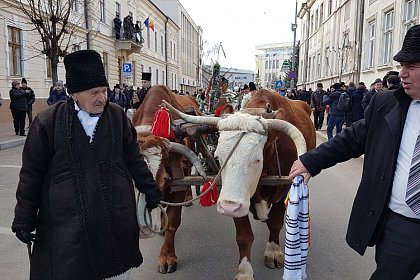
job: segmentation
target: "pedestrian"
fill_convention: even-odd
[[[347,232],[346,241],[357,253],[364,255],[367,246],[375,246],[375,259],[377,266],[370,279],[375,280],[380,279],[407,280],[414,279],[420,272],[420,150],[420,25],[415,25],[409,29],[404,39],[402,49],[394,56],[394,60],[401,63],[400,77],[403,86],[389,92],[375,94],[365,112],[365,118],[355,123],[331,140],[304,154],[293,165],[289,174],[290,178],[306,173],[305,181],[318,174],[324,169],[364,154],[364,167],[360,184],[354,202]]]
[[[356,87],[354,82],[349,82],[346,91],[348,94],[350,98],[350,102],[348,110],[346,111],[345,118],[345,126],[347,127],[351,126],[352,122],[354,121],[353,118],[352,102],[351,101],[353,94],[356,90]]]
[[[371,99],[376,93],[382,91],[383,89],[382,79],[378,78],[374,81],[373,86],[373,88],[365,94],[365,95],[362,101],[362,106],[366,111],[366,109],[369,104]]]
[[[138,267],[142,262],[142,256],[139,249],[139,228],[137,223],[134,186],[146,195],[146,206],[149,210],[158,206],[160,192],[139,150],[135,129],[120,107],[107,101],[107,90],[108,84],[100,55],[94,50],[82,50],[71,53],[64,57],[67,84],[70,97],[66,102],[60,102],[35,116],[26,141],[22,156],[22,166],[16,194],[17,201],[12,228],[18,239],[25,243],[34,245],[30,261],[30,280],[76,280],[129,279],[131,268]]]
[[[359,82],[359,84],[357,88],[353,93],[351,99],[352,120],[355,122],[361,119],[363,119],[364,115],[364,110],[362,106],[362,102],[363,98],[367,91],[365,84],[363,82]]]
[[[21,89],[25,92],[27,101],[27,112],[29,124],[29,127],[31,124],[33,119],[32,114],[32,106],[35,101],[35,95],[33,89],[27,86],[27,80],[24,78],[22,78],[21,83]]]
[[[114,87],[114,91],[112,92],[110,97],[109,100],[112,103],[118,104],[125,112],[127,108],[127,98],[123,91],[120,89],[119,84],[116,84]]]
[[[342,131],[342,127],[344,123],[346,111],[342,111],[337,107],[339,99],[341,94],[346,92],[343,87],[345,87],[340,83],[335,83],[332,87],[332,92],[328,95],[326,97],[323,101],[323,105],[329,105],[329,118],[327,128],[327,136],[329,141],[333,137],[333,133],[334,127],[336,130],[336,134],[338,134]]]
[[[0,106],[4,105],[3,104],[3,99],[1,95],[1,92],[0,95]]]
[[[51,92],[49,98],[47,99],[47,103],[50,107],[51,106],[55,104],[60,101],[64,101],[67,100],[67,94],[62,81],[58,81],[56,84],[56,85]]]
[[[12,114],[14,127],[16,135],[26,136],[25,131],[25,124],[26,112],[28,107],[27,103],[26,94],[20,87],[20,81],[14,80],[12,83],[12,87],[9,92],[10,100],[10,109]]]
[[[323,96],[327,93],[323,90],[323,86],[322,82],[317,84],[317,89],[312,93],[310,106],[313,112],[314,124],[316,130],[320,130],[322,128],[324,117],[325,107],[322,103],[323,99]]]
[[[387,86],[388,90],[391,90],[396,89],[401,86],[401,81],[399,77],[395,75],[389,75],[386,80],[387,82]]]
[[[120,15],[117,11],[116,16],[113,20],[115,36],[115,37],[118,41],[121,37],[121,32],[122,22],[120,18]]]
[[[142,86],[141,90],[137,93],[138,97],[138,102],[137,100],[133,100],[132,102],[132,106],[134,109],[138,109],[143,102],[146,95],[148,91],[151,87],[151,73],[143,72],[142,75]]]
[[[257,88],[256,90],[256,86],[254,82],[250,82],[249,85],[249,91],[251,94],[255,92],[256,92]]]

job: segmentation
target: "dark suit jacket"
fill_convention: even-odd
[[[362,178],[354,202],[349,222],[346,240],[350,247],[363,256],[366,247],[375,245],[377,237],[381,232],[385,216],[388,210],[388,204],[392,188],[394,174],[404,125],[409,105],[412,99],[401,88],[390,92],[381,92],[374,95],[365,113],[365,118],[353,123],[351,127],[344,129],[342,133],[338,134],[332,139],[300,157],[302,162],[312,176],[317,175],[321,170],[334,165],[365,154]]]

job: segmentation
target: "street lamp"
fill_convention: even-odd
[[[296,39],[297,21],[297,10],[298,4],[297,0],[296,1],[295,18],[295,23],[292,23],[291,28],[294,33],[293,47],[292,62],[292,71],[296,73],[295,69],[296,57],[295,59],[296,53]],[[293,79],[291,79],[291,84],[290,82],[291,88],[292,89],[296,88],[295,87],[295,80]]]

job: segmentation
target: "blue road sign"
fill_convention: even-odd
[[[280,80],[278,81],[276,81],[275,86],[277,88],[281,88],[283,86],[283,82]]]
[[[132,64],[130,63],[123,63],[122,68],[122,72],[125,73],[131,73],[132,71]]]
[[[296,79],[297,75],[294,71],[291,71],[288,75],[288,77],[292,80]]]

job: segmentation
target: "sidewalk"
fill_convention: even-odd
[[[25,144],[26,136],[16,136],[14,130],[13,123],[0,123],[0,150],[11,148]]]

